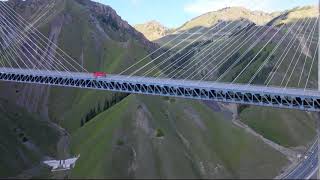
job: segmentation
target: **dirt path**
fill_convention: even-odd
[[[220,107],[221,111],[222,112],[226,110],[232,113],[232,120],[233,124],[240,128],[244,129],[246,132],[256,137],[261,140],[266,144],[271,147],[275,150],[281,153],[287,157],[287,158],[291,163],[291,164],[283,169],[285,171],[286,171],[293,168],[298,164],[299,160],[297,157],[299,153],[293,150],[282,146],[268,139],[267,139],[255,131],[247,125],[245,123],[241,122],[238,112],[237,107],[237,105],[227,104],[216,104]],[[216,109],[217,108],[213,109],[216,110]]]
[[[60,131],[61,135],[61,137],[57,144],[57,159],[61,160],[62,159],[67,159],[71,157],[70,146],[71,140],[70,135],[66,130],[59,126],[53,123],[51,124],[57,127],[55,128]],[[63,171],[55,173],[54,174],[54,178],[60,179],[64,179],[68,178],[70,172],[68,171]]]
[[[70,153],[70,138],[68,134],[67,134],[63,136],[62,136],[57,145],[58,158],[61,159],[66,159],[70,158],[71,154]]]
[[[243,129],[250,134],[258,138],[263,141],[263,142],[271,147],[276,150],[280,152],[288,158],[291,162],[295,162],[297,159],[297,157],[298,153],[288,148],[286,148],[270,140],[265,138],[252,129],[247,125],[242,122],[241,122],[239,118],[235,118],[234,120],[233,118],[233,123],[237,126]]]

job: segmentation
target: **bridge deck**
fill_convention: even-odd
[[[162,79],[158,78],[116,75],[107,75],[106,77],[96,78],[90,73],[77,73],[48,71],[0,68],[0,80],[27,83],[45,84],[50,85],[71,87],[95,89],[117,91],[131,93],[145,94],[177,97],[218,101],[235,103],[248,104],[277,107],[282,108],[288,108],[312,111],[320,111],[320,92],[316,90],[309,90],[273,87],[237,84],[220,83],[199,81],[185,80]]]

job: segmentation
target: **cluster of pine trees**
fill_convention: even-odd
[[[110,98],[105,98],[105,100],[103,104],[98,103],[96,107],[94,107],[87,113],[86,114],[81,120],[81,122],[80,126],[82,127],[91,120],[98,115],[103,112],[107,110],[115,105],[121,101],[129,95],[128,93],[114,93],[114,95]]]

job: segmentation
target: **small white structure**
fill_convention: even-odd
[[[80,157],[80,155],[77,155],[79,156],[70,159],[62,160],[54,160],[44,161],[43,163],[51,167],[52,167],[52,172],[61,171],[63,171],[70,170],[70,169],[75,167],[76,160],[77,161]]]

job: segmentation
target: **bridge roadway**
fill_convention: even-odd
[[[318,172],[319,168],[318,163],[318,154],[319,156],[318,147],[318,139],[312,146],[307,153],[306,153],[304,158],[295,169],[292,170],[288,175],[283,178],[285,179],[310,179],[316,176]]]
[[[57,86],[80,88],[103,90],[140,94],[141,94],[176,97],[181,98],[187,98],[203,100],[211,100],[221,102],[243,104],[283,108],[296,109],[306,111],[320,111],[320,92],[316,90],[290,89],[286,89],[277,87],[270,87],[250,85],[219,83],[204,81],[183,80],[161,79],[159,78],[117,75],[108,75],[104,77],[95,78],[92,73],[59,72],[55,71],[36,70],[9,68],[0,68],[0,81],[4,81],[50,85]]]

